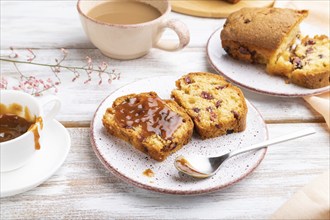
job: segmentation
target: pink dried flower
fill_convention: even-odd
[[[18,58],[18,54],[14,51],[13,47],[10,47],[11,53],[11,55],[10,53],[8,57],[11,58]]]
[[[28,62],[32,62],[36,57],[36,56],[32,50],[31,49],[27,49],[27,51],[31,54],[29,55],[28,56],[27,62],[28,60]]]
[[[0,79],[0,89],[7,89],[8,85],[8,81],[5,77],[1,76]]]
[[[102,62],[101,65],[98,66],[99,70],[103,72],[108,68],[108,64],[106,62]]]
[[[12,87],[13,89],[22,91],[38,96],[42,95],[42,93],[48,90],[53,89],[54,93],[58,91],[57,86],[61,84],[61,79],[59,74],[63,69],[72,72],[74,75],[71,81],[74,81],[79,78],[82,72],[86,72],[87,80],[83,81],[86,84],[92,81],[92,75],[97,74],[99,78],[99,85],[103,83],[103,75],[105,75],[109,78],[107,80],[110,85],[113,80],[120,80],[120,73],[117,73],[115,69],[112,69],[112,71],[107,71],[109,65],[105,62],[101,62],[101,64],[95,68],[91,57],[86,56],[86,65],[81,67],[74,67],[66,66],[61,64],[66,58],[68,54],[67,50],[61,47],[61,51],[63,55],[61,59],[55,59],[55,64],[48,64],[38,63],[32,62],[36,57],[35,53],[30,49],[26,49],[29,53],[28,57],[26,61],[21,60],[17,61],[14,59],[20,56],[10,46],[11,53],[8,58],[12,58],[12,60],[4,59],[0,58],[1,61],[8,62],[12,62],[16,70],[20,77],[18,84]],[[47,66],[51,69],[56,80],[55,83],[51,78],[43,79],[36,76],[27,76],[20,71],[17,64],[23,64]],[[5,78],[1,77],[0,82],[0,89],[7,89],[8,83]]]
[[[68,53],[68,51],[66,49],[62,48],[61,47],[61,52],[65,55],[69,54]]]
[[[88,56],[86,56],[86,60],[87,64],[91,64],[92,63],[92,59]]]

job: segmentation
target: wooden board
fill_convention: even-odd
[[[262,1],[254,0],[242,0],[236,4],[232,4],[224,1],[218,0],[199,0],[195,1],[187,0],[171,0],[172,9],[173,11],[189,15],[197,16],[201,17],[218,18],[222,18],[226,17],[233,12],[245,7],[270,7],[274,4],[274,0],[260,0]]]

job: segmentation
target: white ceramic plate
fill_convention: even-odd
[[[155,91],[161,98],[168,99],[172,90],[175,86],[175,82],[180,76],[162,76],[138,81],[123,87],[113,93],[104,100],[96,111],[91,126],[91,140],[92,146],[97,156],[106,168],[111,171],[114,175],[129,183],[142,188],[163,193],[178,194],[197,194],[215,191],[223,188],[240,180],[249,174],[257,167],[264,157],[266,149],[244,154],[236,157],[225,163],[219,172],[213,177],[206,179],[196,179],[178,172],[174,166],[174,159],[179,155],[189,155],[193,154],[202,155],[216,155],[264,141],[268,138],[268,134],[266,126],[262,118],[255,108],[248,102],[247,128],[244,132],[232,134],[216,138],[205,140],[201,140],[196,134],[190,142],[177,152],[169,157],[163,162],[157,162],[137,150],[129,144],[117,138],[107,134],[102,124],[102,118],[107,108],[112,106],[113,101],[118,97],[132,93]],[[143,175],[143,172],[149,168],[156,174],[151,178]]]
[[[221,45],[220,34],[222,27],[211,35],[207,44],[207,53],[209,62],[217,72],[221,74],[233,83],[258,93],[276,96],[291,97],[298,97],[319,94],[329,90],[330,86],[317,89],[310,89],[298,86],[294,84],[285,84],[285,78],[277,76],[271,76],[265,72],[265,66],[246,63],[234,59],[228,56]],[[301,30],[303,34],[308,34],[311,36],[322,33],[322,30],[320,30],[307,24],[301,24]]]
[[[45,131],[43,138],[41,141],[41,149],[35,153],[34,157],[25,165],[22,167],[13,171],[7,172],[1,172],[1,178],[0,193],[1,197],[5,197],[15,195],[29,190],[34,188],[39,185],[45,181],[55,173],[65,160],[69,151],[71,144],[71,140],[68,132],[65,127],[57,121],[53,120],[53,121],[46,123],[44,127]]]

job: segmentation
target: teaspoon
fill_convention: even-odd
[[[228,159],[232,157],[252,150],[256,150],[275,144],[283,142],[301,137],[315,133],[315,131],[312,127],[304,130],[296,132],[279,137],[256,144],[249,147],[244,148],[218,156],[214,157],[198,156],[190,155],[192,156],[180,156],[176,158],[174,164],[177,169],[182,172],[194,177],[201,178],[206,178],[211,176],[215,174],[219,169],[222,164]]]

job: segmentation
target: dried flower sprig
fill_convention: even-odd
[[[21,56],[10,46],[11,53],[5,57],[0,56],[0,61],[5,62],[12,62],[16,70],[20,77],[17,85],[12,86],[12,89],[19,90],[26,92],[33,95],[40,96],[44,92],[51,89],[56,93],[58,91],[58,87],[62,82],[59,74],[64,70],[70,71],[73,75],[72,82],[76,81],[81,75],[81,73],[85,73],[88,79],[83,82],[86,84],[92,81],[92,75],[96,73],[99,79],[98,83],[100,86],[103,82],[103,74],[107,77],[108,84],[111,84],[113,80],[120,80],[120,73],[113,69],[109,71],[109,65],[105,62],[103,62],[95,68],[92,58],[88,56],[86,58],[86,65],[81,67],[73,66],[67,66],[62,64],[66,59],[68,55],[68,50],[61,48],[62,56],[60,59],[55,58],[55,64],[45,64],[41,63],[33,62],[37,57],[35,53],[30,49],[26,49],[29,53],[26,60],[17,60]],[[40,66],[49,67],[53,74],[56,79],[55,81],[50,78],[45,80],[41,79],[36,76],[27,76],[22,73],[18,68],[17,64],[23,64]],[[8,89],[8,79],[3,76],[0,76],[0,89]]]

